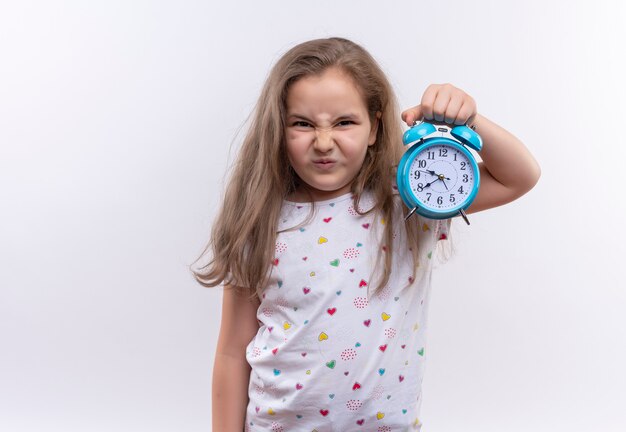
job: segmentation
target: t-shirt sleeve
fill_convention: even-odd
[[[440,220],[436,219],[432,219],[419,215],[415,214],[418,218],[419,230],[423,233],[429,233],[432,240],[436,242],[443,240],[447,240],[449,237],[450,228],[452,219],[446,219]]]
[[[450,231],[452,220],[452,218],[439,220],[440,219],[430,219],[419,215],[421,225],[420,234],[426,236],[423,240],[425,248],[428,258],[434,260],[436,268],[442,261],[433,259],[436,257],[435,256],[443,258],[443,263],[448,256],[448,247],[447,242],[450,237]]]
[[[449,238],[449,234],[452,220],[452,218],[448,218],[450,219],[437,220],[436,223],[435,239],[437,242],[442,240],[446,240]]]

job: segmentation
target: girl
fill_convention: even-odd
[[[193,275],[206,288],[224,284],[222,319],[213,373],[213,431],[395,431],[420,430],[421,384],[424,370],[426,325],[432,263],[439,242],[447,239],[451,221],[430,220],[415,215],[404,222],[405,209],[394,185],[395,170],[403,152],[401,122],[392,88],[375,60],[360,46],[341,37],[308,41],[292,48],[274,66],[262,90],[251,125],[241,149],[207,248],[212,250],[211,262]],[[480,192],[466,213],[481,211],[510,202],[533,188],[540,175],[539,166],[523,144],[507,131],[477,113],[475,100],[450,84],[428,86],[419,105],[402,112],[401,118],[409,127],[422,118],[454,125],[469,124],[483,137]]]

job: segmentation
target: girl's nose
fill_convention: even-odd
[[[316,128],[315,131],[316,134],[314,144],[315,149],[321,152],[326,152],[333,148],[334,142],[332,136],[332,127],[328,128]]]

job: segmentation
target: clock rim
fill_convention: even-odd
[[[407,206],[411,209],[417,207],[416,212],[426,217],[434,219],[446,219],[456,215],[462,210],[467,209],[472,203],[476,197],[480,184],[480,173],[478,165],[474,157],[464,144],[446,137],[433,137],[425,139],[422,143],[418,142],[405,152],[398,167],[397,180],[399,194]],[[442,210],[438,210],[422,204],[422,201],[417,198],[409,186],[407,174],[408,169],[417,156],[427,149],[437,145],[446,145],[459,150],[467,157],[474,172],[475,180],[472,191],[462,203],[450,209]]]

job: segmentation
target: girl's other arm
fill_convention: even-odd
[[[259,304],[257,298],[253,301],[238,293],[231,287],[225,285],[223,294],[222,315],[220,330],[215,357],[212,382],[212,431],[217,432],[240,432],[244,431],[244,425],[248,400],[248,388],[251,368],[246,359],[246,347],[260,328],[256,316]]]

